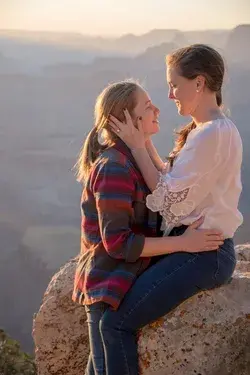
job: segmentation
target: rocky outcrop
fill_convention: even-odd
[[[36,370],[33,358],[28,355],[20,350],[20,345],[16,341],[11,339],[4,331],[0,329],[0,375],[36,375]]]
[[[238,261],[243,261],[250,262],[250,243],[248,243],[241,245],[237,245],[235,248],[237,255]]]
[[[72,302],[72,290],[76,260],[71,260],[53,277],[45,293],[42,306],[34,319],[33,330],[33,334],[35,345],[36,362],[38,366],[38,374],[43,375],[75,375],[84,374],[84,370],[89,352],[87,327],[86,320],[85,311],[83,307]]]
[[[229,285],[210,291],[202,292],[186,301],[173,311],[161,319],[141,330],[139,334],[139,350],[141,375],[199,375],[249,375],[250,371],[250,266],[249,258],[250,250],[250,245],[237,246],[239,259],[233,279]],[[89,351],[86,319],[83,307],[73,303],[71,299],[73,280],[76,260],[71,260],[52,279],[44,296],[43,303],[34,320],[33,333],[36,349],[36,359],[39,375],[76,375],[83,374]]]

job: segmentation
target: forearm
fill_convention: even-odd
[[[151,139],[150,139],[146,141],[146,148],[151,159],[154,165],[157,169],[158,171],[162,171],[164,169],[165,165],[163,161],[159,155]]]
[[[149,257],[162,255],[169,254],[181,251],[184,251],[185,245],[183,242],[183,236],[176,236],[154,237],[145,237],[140,234],[134,234],[132,231],[130,234],[131,238],[127,237],[122,242],[122,237],[120,240],[120,246],[111,247],[113,246],[107,247],[107,240],[103,240],[104,247],[111,258],[118,259],[122,259],[126,262],[131,263],[135,262],[138,258],[143,257]]]
[[[142,174],[147,185],[151,191],[155,190],[156,186],[159,181],[159,172],[158,170],[153,163],[150,157],[146,148],[140,148],[136,149],[132,149],[132,153]]]
[[[143,249],[141,254],[140,257],[149,257],[162,255],[166,254],[170,254],[175,252],[184,251],[183,241],[183,237],[181,236],[167,236],[165,237],[160,237],[156,238],[146,237],[145,240]]]

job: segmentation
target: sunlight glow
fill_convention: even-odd
[[[232,28],[239,24],[246,23],[250,23],[250,0],[212,0],[208,1],[204,0],[127,0],[123,1],[119,0],[8,0],[1,0],[0,13],[0,24],[2,29],[42,30],[55,31],[69,31],[92,35],[119,35],[125,33],[131,33],[140,34],[156,28],[169,29],[173,28],[183,30],[206,29],[215,29]]]

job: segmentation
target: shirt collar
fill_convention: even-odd
[[[118,150],[118,151],[122,153],[131,161],[134,166],[138,171],[141,175],[141,172],[131,152],[131,151],[127,145],[119,138],[115,141],[115,143],[113,147]]]

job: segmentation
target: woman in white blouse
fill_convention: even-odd
[[[192,121],[182,129],[167,163],[163,162],[150,139],[145,139],[145,117],[149,112],[154,115],[151,121],[158,122],[159,111],[149,99],[145,103],[145,109],[134,124],[129,113],[125,110],[126,123],[123,123],[110,116],[110,126],[129,147],[152,193],[147,198],[147,206],[153,211],[158,211],[162,215],[165,235],[181,235],[189,225],[202,216],[205,218],[202,227],[220,229],[224,235],[225,241],[218,251],[198,252],[194,254],[181,252],[163,256],[139,277],[116,312],[108,311],[103,316],[100,327],[105,348],[106,374],[138,375],[138,368],[135,333],[138,329],[167,313],[184,300],[201,290],[210,289],[229,282],[236,264],[233,239],[234,233],[242,222],[242,216],[238,209],[239,198],[242,189],[241,180],[242,144],[238,130],[231,120],[224,115],[221,109],[222,99],[221,94],[224,72],[223,59],[217,51],[207,45],[193,45],[178,50],[167,57],[167,79],[169,86],[169,98],[175,101],[179,114],[192,117]]]
[[[126,125],[113,118],[113,129],[130,148],[148,186],[153,193],[147,197],[147,206],[154,211],[159,211],[165,220],[165,234],[169,234],[172,228],[181,224],[188,225],[201,216],[206,216],[201,227],[220,229],[224,234],[225,238],[232,238],[236,230],[242,223],[242,216],[238,209],[239,197],[242,189],[241,180],[242,142],[238,130],[232,121],[224,115],[220,107],[222,103],[221,90],[223,80],[224,66],[221,56],[213,49],[204,45],[195,45],[178,50],[167,58],[167,78],[169,86],[169,98],[175,101],[179,114],[184,116],[191,115],[193,120],[181,130],[174,149],[170,154],[168,163],[163,162],[150,139],[146,140],[142,131],[143,127],[143,119],[138,118],[137,131],[128,112]],[[214,62],[210,55],[218,60]],[[196,55],[197,60],[193,61]]]

